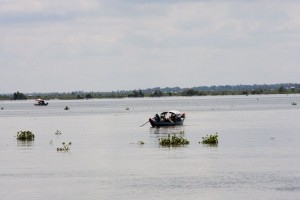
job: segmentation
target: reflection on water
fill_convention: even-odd
[[[17,145],[20,146],[30,146],[34,145],[34,141],[22,140],[18,140],[17,138]]]
[[[214,148],[218,147],[218,144],[204,144],[200,142],[198,143],[200,144],[204,147],[210,147]]]
[[[22,140],[20,140],[16,139],[17,143],[17,146],[22,147],[30,147],[34,145],[34,141]]]
[[[165,127],[154,127],[150,128],[150,131],[148,131],[152,134],[160,134],[164,135],[173,134],[177,134],[184,133],[185,127],[183,126],[167,126]]]
[[[74,200],[91,199],[118,200],[145,199],[165,200],[174,199],[236,199],[253,200],[278,199],[297,200],[300,195],[300,122],[300,106],[292,106],[290,102],[299,102],[300,95],[292,95],[250,96],[202,97],[187,97],[104,100],[90,100],[66,101],[50,100],[48,107],[34,107],[32,101],[0,102],[0,107],[6,107],[0,113],[0,192],[1,200],[31,199],[36,200],[70,199]],[[184,126],[152,128],[149,123],[141,127],[139,126],[156,113],[173,109],[187,113]],[[160,148],[158,139],[174,133],[178,134],[183,132],[184,137],[191,142],[183,147]],[[14,135],[21,130],[31,130],[36,136],[35,141],[17,141]],[[219,136],[218,146],[199,144],[203,137],[217,132]],[[72,149],[66,153],[57,152],[57,147],[61,147],[62,142],[72,142]],[[62,109],[67,105],[71,108],[68,112]],[[55,135],[55,130],[60,130],[63,134]],[[139,145],[137,141],[145,141],[144,145]]]

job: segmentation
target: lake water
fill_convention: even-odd
[[[0,101],[0,136],[0,200],[61,200],[65,199],[80,200],[130,200],[134,199],[155,200],[211,199],[276,200],[300,200],[300,95],[238,96],[150,98],[132,99],[102,99],[65,101],[52,99],[46,107],[33,106],[34,101]],[[183,126],[164,128],[151,128],[149,123],[140,128],[153,115],[172,108],[185,112],[187,117]],[[184,136],[191,144],[181,147],[160,147],[158,139],[184,130]],[[31,130],[36,136],[35,142],[19,142],[14,137],[20,130]],[[214,147],[201,144],[202,136],[219,133],[219,145]],[[71,150],[67,152],[57,152],[57,147],[62,147],[62,142],[72,142]],[[62,135],[55,135],[56,130],[62,131]],[[144,141],[145,145],[140,145],[138,141]],[[65,105],[69,107],[68,111],[64,110]],[[296,107],[290,104],[296,102]]]

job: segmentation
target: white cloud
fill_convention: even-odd
[[[12,0],[0,2],[0,69],[6,73],[0,73],[0,91],[11,92],[15,90],[34,91],[49,91],[62,90],[67,91],[80,89],[89,90],[112,90],[142,88],[158,86],[179,86],[186,87],[200,85],[287,82],[295,82],[299,80],[294,74],[299,74],[299,60],[297,53],[300,49],[300,14],[298,14],[300,3],[293,1],[250,1],[163,1],[96,1],[72,0],[63,1]],[[40,77],[51,83],[44,88],[37,88],[33,80]],[[165,75],[179,77],[176,81],[165,78]],[[28,78],[25,84],[20,80],[23,76]],[[14,75],[18,80],[11,80]]]
[[[83,12],[87,11],[89,12],[97,9],[100,7],[101,1],[93,0],[86,1],[84,0],[66,0],[62,1],[58,0],[2,0],[0,4],[0,14],[13,14],[17,13],[21,14],[24,13],[47,13],[47,14],[51,13],[64,14],[70,12]]]

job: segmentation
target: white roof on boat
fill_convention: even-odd
[[[176,110],[171,110],[167,112],[172,113],[173,113],[177,115],[180,114],[181,114],[181,112]]]

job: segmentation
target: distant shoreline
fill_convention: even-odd
[[[146,89],[130,90],[126,91],[122,90],[121,91],[103,92],[86,92],[82,91],[68,92],[34,93],[26,93],[16,92],[12,94],[0,94],[0,100],[14,100],[31,99],[42,98],[46,100],[53,99],[67,100],[80,99],[89,99],[96,98],[100,99],[109,98],[124,98],[129,97],[133,98],[142,97],[155,97],[178,96],[212,96],[235,95],[247,95],[270,94],[300,94],[300,84],[296,83],[284,83],[282,84],[244,85],[236,85],[232,86],[228,85],[222,86],[205,86],[188,88],[172,87],[161,88],[159,87]]]

